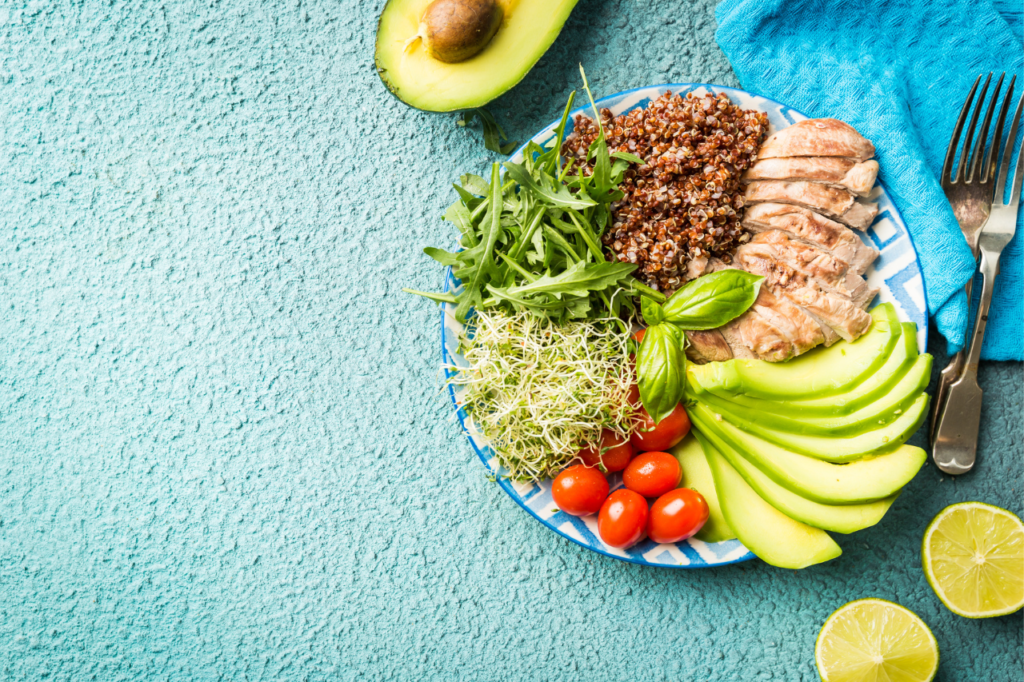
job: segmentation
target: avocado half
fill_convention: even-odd
[[[494,36],[482,50],[465,61],[447,64],[434,58],[427,52],[422,40],[415,39],[420,29],[420,19],[431,0],[388,0],[380,16],[375,47],[375,61],[378,74],[391,92],[403,102],[421,110],[447,112],[480,107],[512,88],[526,75],[555,40],[578,0],[497,0],[503,11],[503,21]]]

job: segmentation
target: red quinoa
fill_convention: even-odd
[[[651,287],[670,294],[686,281],[686,264],[694,259],[715,256],[730,263],[733,250],[751,237],[741,226],[744,193],[739,183],[740,176],[753,162],[768,129],[767,114],[738,108],[724,94],[680,97],[668,91],[645,107],[614,118],[607,108],[600,112],[610,151],[630,152],[645,160],[645,165],[628,169],[620,188],[626,196],[612,206],[613,222],[602,238],[611,255],[620,261],[638,264],[636,276]],[[592,118],[576,116],[574,132],[567,137],[561,150],[565,157],[573,160],[574,171],[592,172],[585,153],[599,132]]]

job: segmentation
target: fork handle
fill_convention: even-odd
[[[953,357],[940,374],[928,426],[928,439],[933,445],[936,441],[936,433],[937,427],[947,403],[947,399],[950,386],[959,378],[963,370],[967,353],[966,349],[960,349]],[[970,311],[973,282],[973,275],[965,287],[967,301],[968,315]]]
[[[948,474],[964,474],[973,467],[976,457],[978,435],[980,428],[982,400],[983,393],[977,381],[977,372],[999,261],[999,253],[981,248],[980,270],[982,277],[982,293],[966,359],[961,375],[949,388],[946,407],[942,412],[935,434],[933,449],[933,458],[937,466]]]

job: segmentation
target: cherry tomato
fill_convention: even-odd
[[[626,468],[633,456],[633,449],[629,441],[613,431],[604,428],[601,437],[599,448],[589,447],[580,450],[579,456],[587,467],[603,466],[606,472],[610,473],[621,471]]]
[[[611,493],[600,510],[598,521],[598,528],[601,539],[609,546],[622,549],[630,547],[642,538],[647,524],[648,514],[648,505],[645,499],[637,493],[627,489],[620,489]]]
[[[628,403],[634,410],[638,410],[642,408],[642,403],[640,397],[639,389],[637,384],[632,384],[630,387],[627,398]]]
[[[597,513],[608,496],[609,486],[606,478],[598,469],[581,465],[575,465],[563,470],[555,479],[552,485],[552,495],[555,503],[561,511],[574,516],[584,516]]]
[[[646,331],[646,327],[637,331],[632,334],[632,338],[638,345],[642,342]]]
[[[679,488],[664,494],[653,503],[650,510],[647,532],[649,538],[658,543],[674,543],[690,537],[699,531],[709,518],[709,508],[703,495],[697,491],[687,488]]]
[[[665,452],[648,452],[637,455],[630,463],[623,474],[623,483],[627,488],[644,496],[652,498],[660,496],[675,488],[679,485],[681,477],[681,467],[674,456]]]
[[[674,410],[656,425],[645,409],[641,407],[637,416],[639,423],[639,428],[631,435],[631,442],[635,450],[642,451],[662,451],[667,450],[679,443],[689,432],[691,426],[689,418],[682,404],[678,404]]]

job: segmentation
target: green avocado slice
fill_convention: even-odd
[[[379,18],[375,49],[375,63],[378,74],[389,90],[399,99],[410,106],[427,111],[446,112],[480,107],[512,88],[525,76],[556,39],[578,0],[499,0],[504,17],[494,36],[480,52],[462,62],[448,63],[432,58],[418,37],[420,20],[430,0],[388,0]]]
[[[712,430],[703,434],[754,490],[760,496],[781,512],[793,519],[824,530],[847,534],[878,524],[899,493],[877,501],[850,505],[827,505],[802,497],[778,484],[717,437]]]
[[[714,480],[703,450],[694,436],[690,434],[679,444],[670,450],[682,467],[682,486],[694,489],[703,495],[709,507],[709,518],[695,537],[705,542],[718,542],[736,538],[723,515],[715,487]]]
[[[729,525],[743,544],[765,562],[777,567],[797,569],[824,562],[841,555],[841,549],[826,532],[790,518],[761,498],[712,445],[704,439],[701,443],[714,478],[716,488],[720,493],[723,513]]]
[[[844,464],[835,464],[792,452],[745,432],[726,422],[716,420],[713,411],[702,405],[696,405],[687,410],[693,422],[703,433],[711,432],[780,485],[803,497],[825,504],[835,505],[864,503],[885,498],[895,494],[915,476],[926,460],[926,451],[913,446],[903,445],[890,452]]]
[[[912,367],[890,391],[875,401],[847,415],[822,417],[805,417],[794,409],[781,408],[771,401],[762,401],[762,408],[751,408],[707,393],[700,400],[742,428],[748,423],[789,433],[836,437],[858,435],[876,429],[897,419],[921,393],[928,386],[933,358],[926,354],[918,357]]]
[[[818,348],[786,362],[775,363],[759,360],[739,359],[688,366],[688,376],[696,393],[711,392],[771,399],[819,398],[836,394],[855,386],[885,363],[902,334],[902,328],[892,304],[884,303],[871,310],[873,322],[869,331],[852,343],[840,342],[828,348]]]
[[[721,412],[722,417],[740,429],[790,450],[822,460],[837,463],[847,462],[893,449],[904,442],[915,433],[925,418],[930,397],[925,393],[921,393],[890,422],[875,429],[854,435],[833,437],[792,433],[773,428],[760,423],[738,418],[726,412]]]
[[[914,323],[904,322],[902,335],[884,364],[860,383],[845,392],[820,398],[772,401],[743,395],[730,395],[715,389],[710,392],[735,404],[754,409],[769,411],[781,414],[797,414],[809,417],[840,416],[849,414],[887,394],[896,383],[913,367],[918,355],[916,327]]]

